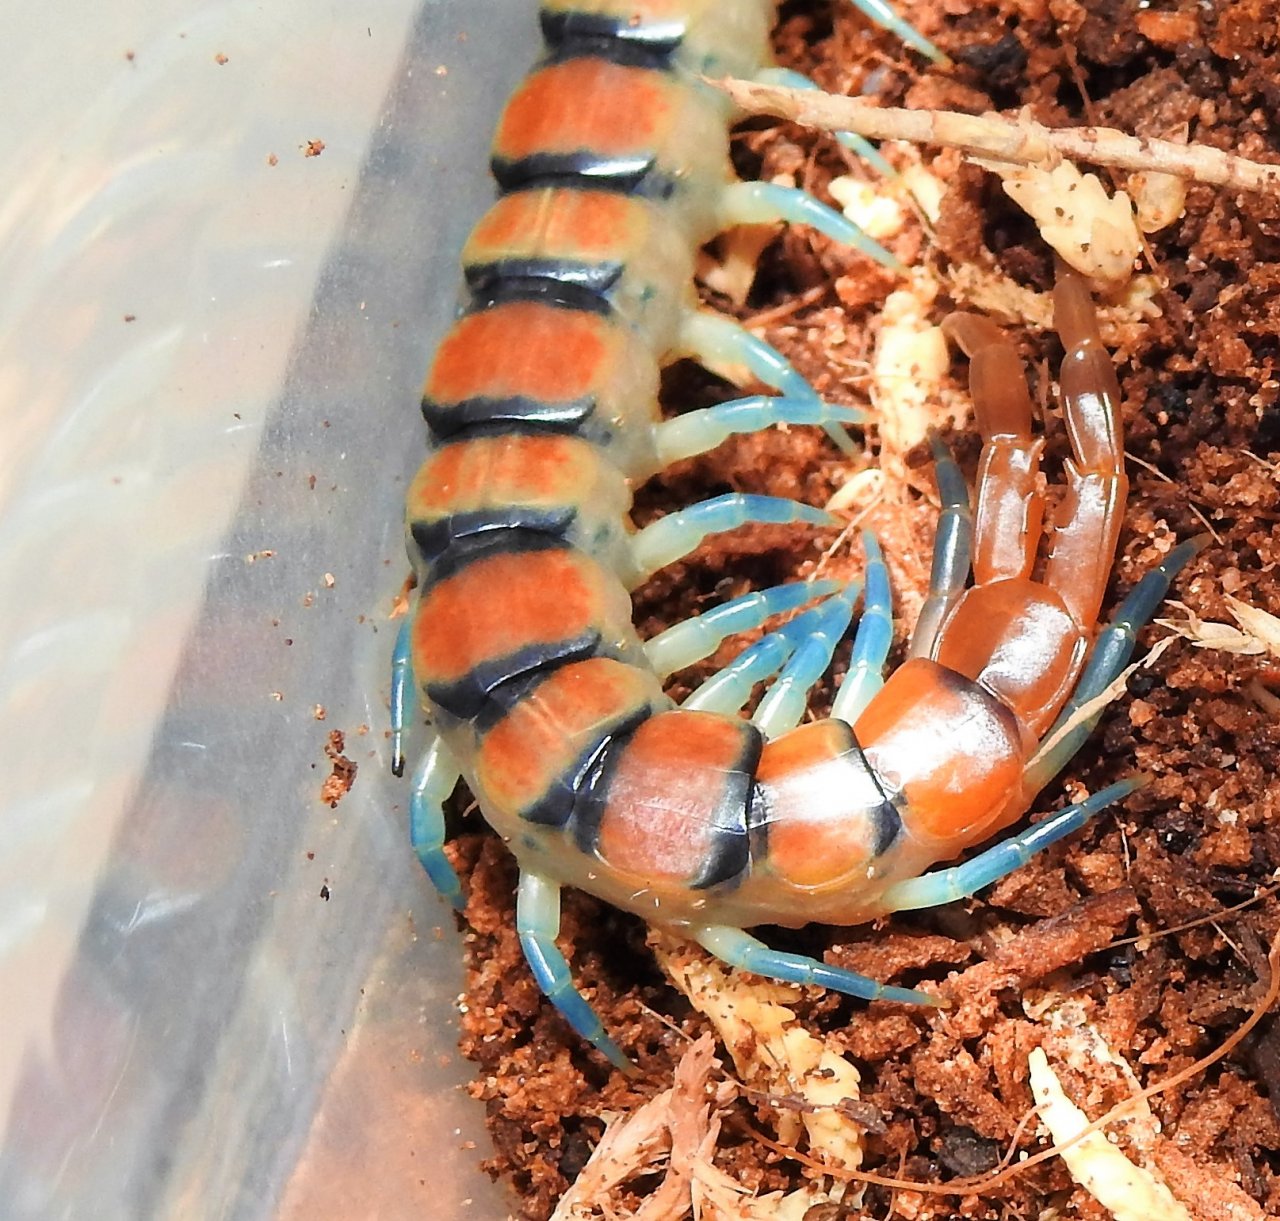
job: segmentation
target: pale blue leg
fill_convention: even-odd
[[[446,835],[443,805],[452,793],[461,774],[444,743],[437,737],[427,748],[415,769],[411,784],[410,811],[410,837],[415,853],[439,893],[457,910],[463,910],[464,901],[458,876],[443,851]]]
[[[839,687],[832,708],[832,717],[853,725],[884,684],[884,673],[893,638],[892,597],[888,572],[878,540],[870,531],[863,531],[863,538],[866,557],[866,584],[864,606],[854,638],[849,670]]]
[[[679,460],[710,451],[732,435],[758,432],[775,425],[817,425],[829,430],[866,423],[867,415],[857,408],[827,403],[812,397],[797,399],[779,396],[758,395],[738,399],[695,411],[655,425],[653,430],[656,456],[660,466],[665,467]]]
[[[784,356],[765,341],[753,335],[733,319],[703,310],[689,309],[682,315],[677,345],[678,354],[688,356],[710,366],[745,366],[754,378],[788,398],[820,401],[815,390]]]
[[[829,599],[816,609],[817,619],[807,629],[793,655],[764,696],[751,719],[766,738],[773,738],[797,726],[804,715],[812,689],[829,667],[834,650],[848,628],[861,587],[855,582],[840,596]]]
[[[944,66],[951,64],[950,59],[889,6],[884,0],[852,0],[853,4],[871,20],[938,64]]]
[[[1160,565],[1145,574],[1118,608],[1109,624],[1099,633],[1088,662],[1072,695],[1043,740],[1050,741],[1080,707],[1100,695],[1128,664],[1135,649],[1137,633],[1151,619],[1166,595],[1173,580],[1184,565],[1208,543],[1208,536],[1201,536],[1174,547]],[[1046,752],[1035,754],[1024,771],[1033,792],[1043,788],[1074,755],[1093,730],[1102,714],[1101,708],[1096,714],[1081,722]]]
[[[810,226],[841,244],[858,249],[883,266],[898,273],[905,273],[905,268],[897,258],[846,217],[818,200],[808,192],[798,188],[760,181],[732,183],[723,190],[718,211],[719,223],[725,228],[746,224],[761,224],[782,221]]]
[[[796,984],[819,986],[862,999],[937,1006],[944,1004],[940,999],[923,992],[883,985],[863,975],[827,965],[809,957],[774,950],[742,930],[723,926],[708,926],[689,929],[689,935],[718,959],[730,966],[766,977]]]
[[[837,143],[865,161],[886,178],[895,179],[899,177],[896,170],[884,158],[874,144],[864,137],[852,132],[832,132]],[[760,83],[780,86],[805,91],[820,91],[818,86],[806,76],[794,70],[777,67],[772,67],[759,70],[755,78]]]
[[[628,1072],[634,1071],[634,1065],[606,1033],[598,1016],[574,986],[567,961],[555,942],[560,926],[560,886],[536,874],[522,871],[517,892],[517,929],[524,955],[542,991],[578,1034],[593,1045],[617,1067]]]
[[[929,592],[918,618],[908,650],[911,657],[931,657],[942,622],[963,593],[971,566],[972,540],[972,517],[967,486],[959,469],[946,446],[935,436],[931,436],[936,478],[942,506],[934,548]]]
[[[404,768],[404,736],[407,713],[407,699],[413,683],[411,652],[412,629],[413,615],[407,615],[397,634],[392,655],[390,705],[391,751],[391,768],[394,776],[402,776]]]
[[[737,712],[745,705],[755,686],[781,669],[812,632],[823,624],[828,603],[824,602],[767,635],[744,651],[728,665],[715,673],[682,702],[681,708],[690,710],[709,711],[729,715]]]
[[[970,896],[1026,864],[1032,856],[1081,828],[1099,812],[1145,785],[1146,777],[1133,777],[1111,785],[1079,803],[1071,805],[999,843],[960,865],[908,879],[889,887],[882,896],[886,912],[912,910],[937,906]]]
[[[690,554],[709,536],[750,524],[808,524],[818,526],[839,526],[838,520],[825,511],[785,498],[735,493],[731,493],[702,501],[667,516],[640,530],[631,540],[632,562],[632,586],[637,585],[660,569]]]
[[[832,579],[784,584],[744,595],[668,628],[643,644],[647,659],[656,673],[664,678],[712,654],[730,635],[757,628],[774,615],[798,608],[815,599],[828,596],[840,588],[840,583]]]
[[[675,354],[689,356],[710,367],[744,366],[754,378],[791,399],[820,401],[814,389],[780,352],[730,318],[705,310],[687,310],[682,317]],[[857,451],[851,440],[837,424],[827,424],[823,430],[844,453],[853,456]]]

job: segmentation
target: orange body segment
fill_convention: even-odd
[[[850,765],[857,747],[849,727],[840,721],[826,720],[805,725],[768,743],[763,750],[757,775],[768,813],[767,836],[769,873],[795,886],[818,888],[850,881],[873,860],[876,848],[877,828],[874,822],[855,813],[879,803],[881,795],[864,768]],[[854,791],[861,782],[867,791]]]
[[[610,321],[596,314],[562,309],[541,303],[516,301],[462,318],[441,343],[424,389],[424,397],[445,405],[476,397],[502,398],[521,395],[546,401],[570,401],[591,395],[619,361],[624,340]]]
[[[625,264],[629,256],[645,241],[648,218],[640,202],[618,193],[548,188],[521,192],[500,198],[474,228],[462,253],[465,266],[499,263],[506,260],[537,259]]]
[[[482,437],[443,447],[433,452],[414,478],[407,499],[407,512],[412,520],[429,523],[454,514],[472,512],[499,505],[526,505],[544,507],[573,506],[596,487],[601,466],[607,464],[595,447],[575,436],[531,433]]]
[[[456,684],[481,664],[522,652],[586,638],[608,639],[630,632],[630,600],[624,587],[594,560],[579,551],[559,549],[505,552],[480,557],[424,590],[413,630],[413,665],[419,683],[427,687]]]
[[[1011,711],[991,695],[932,660],[912,658],[891,675],[882,691],[853,727],[866,756],[886,786],[904,796],[908,807],[903,817],[914,837],[956,842],[956,849],[997,828],[1010,803],[1018,803],[1022,796],[1022,769],[1028,746]]]
[[[525,694],[482,737],[475,754],[473,773],[477,797],[483,802],[487,817],[503,830],[504,820],[515,820],[538,806],[553,790],[572,781],[581,758],[608,735],[664,702],[659,685],[651,674],[612,659],[598,657],[561,667]]]
[[[937,662],[976,682],[1005,702],[1030,734],[1037,738],[1046,729],[1069,694],[1083,660],[1086,642],[1073,618],[1055,592],[1038,583],[1023,578],[1000,581],[971,590],[948,620],[934,658]]]
[[[583,57],[545,67],[528,77],[509,102],[498,127],[494,148],[495,157],[516,161],[533,156],[588,152],[603,157],[647,153],[664,140],[674,113],[681,88],[654,70],[621,66],[598,57]]]
[[[625,744],[610,775],[606,800],[599,822],[596,844],[601,859],[612,869],[652,882],[687,882],[697,877],[721,846],[716,841],[725,835],[744,840],[746,801],[759,748],[759,738],[749,726],[721,716],[693,711],[670,711],[648,719]],[[747,861],[747,845],[737,844],[743,864]],[[725,822],[736,814],[736,825]]]

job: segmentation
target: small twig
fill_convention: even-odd
[[[854,132],[871,139],[896,139],[926,145],[956,148],[968,154],[1015,164],[1054,166],[1065,159],[1121,169],[1151,171],[1239,190],[1280,195],[1280,165],[1257,163],[1213,147],[1132,136],[1113,129],[1097,127],[1050,129],[1025,116],[1011,119],[992,114],[977,116],[948,111],[885,109],[864,100],[727,78],[714,81],[745,113],[778,116],[818,130]]]

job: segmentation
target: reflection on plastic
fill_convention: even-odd
[[[490,194],[481,166],[498,107],[534,52],[532,3],[487,6],[481,29],[467,0],[386,0],[375,6],[124,1],[85,8],[79,21],[10,30],[31,55],[11,66],[29,86],[0,119],[0,152],[23,169],[0,205],[0,400],[6,439],[0,458],[0,727],[7,753],[0,819],[0,982],[6,1029],[0,1052],[0,1214],[27,1217],[497,1217],[505,1211],[465,1140],[482,1140],[477,1113],[462,1100],[450,1017],[461,968],[452,926],[406,849],[401,790],[384,780],[385,673],[392,631],[385,617],[405,569],[398,517],[405,482],[417,460],[416,388],[455,299],[456,252]],[[360,768],[356,785],[335,810],[318,800],[331,729]]]

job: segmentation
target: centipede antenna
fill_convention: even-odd
[[[804,715],[812,689],[829,667],[836,646],[847,630],[854,606],[861,591],[861,582],[854,582],[841,595],[829,599],[816,609],[816,619],[807,629],[793,655],[761,700],[751,720],[766,738],[774,737],[797,726]]]
[[[854,5],[871,20],[942,67],[950,66],[952,61],[929,40],[897,13],[883,0],[850,0]]]
[[[758,432],[775,425],[812,425],[843,430],[844,426],[866,423],[867,415],[857,408],[827,403],[815,398],[794,399],[783,396],[757,395],[734,400],[691,412],[653,426],[656,456],[660,465],[665,467],[679,460],[710,451],[732,435]]]
[[[938,1006],[943,1002],[925,992],[883,985],[863,975],[828,965],[806,956],[775,950],[742,930],[725,926],[706,926],[689,929],[689,935],[718,959],[730,966],[769,978],[806,986],[819,986],[863,999]]]
[[[1115,783],[1084,800],[1069,806],[995,845],[963,864],[905,880],[889,887],[882,896],[885,912],[904,911],[938,906],[969,896],[1022,867],[1036,854],[1081,828],[1098,813],[1147,784],[1146,777],[1138,776]]]
[[[1174,548],[1158,566],[1145,573],[1118,608],[1110,622],[1099,634],[1076,689],[1043,739],[1051,743],[1079,708],[1100,695],[1128,664],[1136,647],[1137,634],[1150,620],[1163,600],[1177,574],[1211,540],[1207,534],[1186,541]],[[1039,791],[1065,766],[1092,732],[1102,714],[1101,710],[1080,722],[1046,751],[1038,752],[1031,759],[1023,773],[1030,792]]]
[[[888,572],[878,540],[871,531],[863,531],[863,538],[866,555],[866,589],[864,605],[854,638],[849,670],[839,686],[832,708],[832,717],[853,725],[884,684],[884,672],[893,637],[892,596]]]
[[[660,569],[690,554],[708,537],[750,524],[807,524],[817,526],[837,526],[839,521],[825,511],[785,498],[737,493],[731,493],[699,502],[665,517],[639,531],[631,540],[633,571],[632,586],[638,584]]]
[[[396,777],[403,776],[404,764],[404,736],[407,713],[407,698],[412,686],[412,663],[411,659],[412,617],[408,615],[399,628],[392,653],[390,703],[391,753],[391,770]]]
[[[930,439],[935,461],[935,471],[942,508],[938,524],[933,555],[929,592],[919,614],[909,647],[909,657],[930,657],[943,622],[963,592],[971,567],[973,526],[968,490],[963,477],[949,450],[936,434],[931,432]]]
[[[644,643],[646,657],[657,674],[665,677],[711,655],[729,636],[757,628],[774,615],[799,608],[810,601],[831,595],[840,588],[840,583],[832,580],[787,583],[746,594],[672,626]]]
[[[688,356],[717,371],[742,367],[763,384],[792,399],[821,401],[813,388],[779,351],[765,341],[753,335],[735,320],[703,310],[687,310],[682,316],[675,354]],[[847,455],[854,456],[858,450],[839,424],[826,424],[824,430],[833,442]]]
[[[898,179],[899,175],[892,165],[886,161],[874,144],[864,137],[852,132],[835,132],[834,139],[843,147],[865,161],[889,181]],[[794,70],[778,67],[767,67],[760,70],[754,78],[759,83],[785,87],[803,91],[820,91],[819,86],[809,78]]]
[[[574,987],[568,963],[556,943],[560,925],[560,888],[556,883],[535,873],[523,871],[520,878],[517,895],[517,928],[523,952],[534,976],[543,992],[579,1036],[591,1043],[617,1067],[625,1072],[635,1073],[635,1066],[606,1032],[600,1019],[587,1001]]]
[[[456,786],[461,774],[443,741],[437,737],[428,746],[415,769],[411,784],[410,809],[410,839],[417,857],[439,893],[457,910],[461,911],[465,905],[459,879],[443,850],[446,837],[444,805]]]
[[[803,189],[754,180],[730,184],[723,190],[720,200],[719,219],[725,229],[736,225],[781,222],[807,225],[842,244],[859,250],[884,267],[900,274],[905,274],[906,268],[894,255],[865,233],[862,229]]]
[[[716,712],[727,715],[735,713],[745,705],[755,686],[780,670],[808,638],[826,624],[830,603],[830,599],[763,637],[745,650],[732,662],[711,676],[682,703],[683,709]]]

